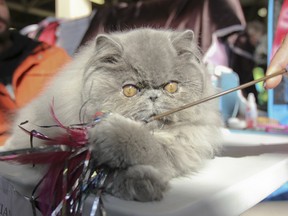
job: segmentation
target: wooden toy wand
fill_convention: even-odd
[[[274,77],[285,74],[288,70],[288,65],[287,67],[277,72],[252,81],[233,88],[220,92],[215,94],[187,104],[170,110],[157,115],[152,117],[147,120],[147,122],[151,122],[152,121],[157,120],[163,117],[180,111],[191,107],[202,103],[213,99],[217,98],[235,91],[243,89],[253,85],[259,82],[264,81],[273,77]]]

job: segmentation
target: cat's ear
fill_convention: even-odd
[[[174,32],[171,37],[171,41],[173,46],[174,46],[176,50],[178,55],[181,55],[185,53],[191,53],[191,50],[194,38],[194,32],[191,30],[187,30],[183,32]]]
[[[113,63],[117,62],[118,57],[121,56],[123,49],[122,45],[113,38],[109,36],[104,34],[101,34],[96,37],[95,45],[97,46],[95,48],[97,53],[103,55],[102,60],[103,61],[107,63]]]

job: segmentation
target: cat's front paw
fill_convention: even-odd
[[[140,152],[141,145],[146,142],[147,136],[148,131],[143,131],[141,123],[129,119],[117,114],[112,114],[107,117],[94,127],[90,129],[89,134],[89,138],[90,148],[92,152],[94,157],[99,165],[106,165],[113,168],[128,168],[126,167],[139,163],[138,159],[140,159],[145,155],[145,151],[141,150]]]
[[[117,171],[116,176],[115,174],[114,180],[110,189],[110,193],[115,196],[127,200],[134,200],[144,202],[161,200],[163,197],[163,193],[167,190],[168,186],[168,182],[163,174],[162,174],[152,166],[140,165],[130,167],[126,170]]]

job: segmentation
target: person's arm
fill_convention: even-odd
[[[288,65],[288,35],[286,35],[281,45],[273,57],[267,69],[266,74],[267,75],[269,75],[281,70],[284,68]],[[270,89],[275,87],[281,82],[282,76],[283,75],[280,75],[273,78],[269,79],[265,82],[265,87],[266,89]]]

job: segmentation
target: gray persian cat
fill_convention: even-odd
[[[186,175],[197,170],[205,160],[213,157],[219,146],[220,119],[215,102],[207,102],[148,123],[144,121],[158,114],[213,94],[213,88],[201,59],[201,55],[193,38],[193,32],[189,30],[181,32],[172,31],[147,29],[143,28],[130,31],[97,36],[96,40],[89,43],[75,56],[74,61],[67,65],[41,95],[20,111],[16,119],[12,135],[2,150],[6,150],[30,146],[29,137],[18,128],[18,124],[26,120],[37,125],[51,125],[55,124],[50,114],[50,103],[54,100],[54,109],[57,117],[65,126],[81,122],[89,122],[97,111],[109,111],[113,113],[106,118],[89,130],[89,138],[90,148],[99,165],[105,165],[117,170],[113,175],[113,183],[108,185],[106,189],[112,194],[123,199],[143,201],[160,200],[168,186],[168,181],[172,178]],[[60,128],[36,129],[52,138],[62,132]],[[40,140],[34,139],[34,146],[45,145]],[[31,130],[36,128],[30,125],[27,129]]]

